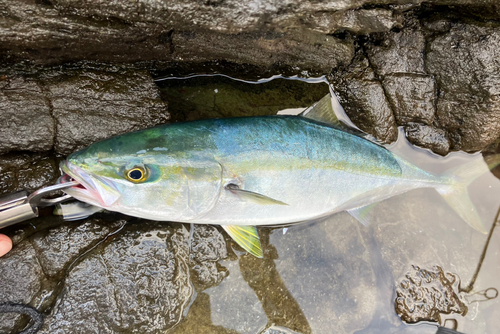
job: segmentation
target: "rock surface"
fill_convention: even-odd
[[[435,106],[436,92],[434,79],[430,76],[387,75],[383,81],[383,85],[395,117],[398,124],[405,125],[411,122],[417,122],[428,125],[433,123],[435,115]]]
[[[457,313],[463,316],[467,313],[468,308],[460,298],[459,293],[460,280],[458,276],[451,273],[446,273],[438,266],[429,270],[417,266],[413,266],[400,281],[396,291],[397,296],[395,305],[396,313],[407,323],[416,323],[422,321],[441,323],[441,314],[450,314]]]
[[[248,1],[86,1],[66,0],[46,1],[0,0],[0,117],[0,193],[27,188],[31,190],[53,183],[59,175],[58,164],[62,156],[103,138],[169,121],[167,105],[176,107],[175,121],[211,117],[271,114],[286,104],[281,100],[293,100],[298,108],[322,90],[285,88],[266,97],[229,89],[223,100],[219,82],[210,87],[210,93],[199,93],[199,87],[176,87],[173,95],[157,88],[150,73],[169,77],[203,73],[221,73],[253,80],[278,74],[328,77],[349,116],[361,128],[386,143],[396,139],[398,125],[404,127],[409,141],[442,155],[459,150],[474,152],[497,143],[500,132],[499,88],[500,10],[496,0],[452,0]],[[273,231],[263,260],[248,258],[229,247],[218,228],[182,226],[132,220],[119,232],[125,217],[105,214],[79,223],[62,223],[59,218],[41,218],[1,231],[14,238],[14,251],[0,260],[0,300],[28,304],[48,314],[42,333],[64,333],[70,331],[114,333],[165,332],[243,333],[276,330],[306,333],[331,331],[369,333],[435,333],[435,327],[403,327],[387,297],[392,295],[395,282],[414,264],[430,269],[436,264],[468,281],[473,273],[485,236],[476,234],[440,205],[438,195],[413,193],[402,199],[376,206],[381,214],[368,229],[361,228],[345,214],[328,225],[320,223],[298,234]],[[500,326],[497,300],[470,307],[462,331],[470,333],[492,332]],[[16,332],[24,328],[28,319],[13,313],[0,315],[0,332]],[[498,258],[491,257],[477,289],[496,285]],[[485,186],[480,212],[495,206],[498,195]],[[205,109],[185,111],[187,105],[204,102]],[[238,108],[243,100],[248,108]]]
[[[370,66],[368,59],[361,55],[358,55],[350,66],[336,77],[332,78],[334,88],[339,98],[340,102],[350,119],[362,130],[372,135],[376,138],[385,143],[393,142],[397,137],[397,129],[395,125],[395,118],[389,103],[384,93],[383,87]]]
[[[190,244],[190,257],[189,259],[191,270],[193,274],[192,281],[199,290],[212,286],[218,285],[229,273],[218,266],[218,262],[228,257],[227,248],[223,235],[213,226],[197,225],[194,224],[190,226],[193,229]]]
[[[0,81],[0,114],[2,115],[0,123],[2,130],[0,133],[0,153],[3,153],[14,150],[39,151],[46,151],[51,149],[54,143],[55,131],[54,119],[51,116],[51,112],[50,107],[38,83],[34,81],[27,80],[21,77],[4,77]]]
[[[0,191],[3,193],[13,192],[25,189],[33,191],[41,187],[50,185],[54,183],[60,175],[57,166],[57,159],[54,155],[48,154],[11,153],[6,155],[1,156],[0,163]]]
[[[112,333],[127,331],[129,333],[143,333],[147,331],[153,333],[162,333],[180,321],[184,309],[191,296],[192,291],[189,280],[189,268],[186,263],[189,251],[188,234],[183,228],[173,229],[164,229],[153,223],[142,223],[139,228],[126,227],[112,242],[104,244],[98,254],[91,254],[71,269],[64,283],[64,287],[51,314],[47,317],[41,333],[87,333],[91,332]]]
[[[87,70],[87,71],[63,73],[43,80],[47,93],[47,97],[51,103],[56,126],[56,137],[54,150],[58,153],[67,155],[92,143],[119,134],[126,133],[164,123],[169,119],[165,104],[159,97],[158,91],[147,71],[122,71],[114,73]]]
[[[470,152],[480,150],[500,136],[500,102],[498,98],[500,92],[499,88],[500,80],[498,76],[500,69],[499,51],[497,47],[500,42],[500,28],[481,27],[470,25],[458,24],[453,26],[448,34],[436,37],[429,45],[429,51],[426,58],[427,67],[436,77],[440,93],[437,103],[437,121],[448,133],[451,140],[451,148]]]
[[[164,123],[169,119],[166,103],[162,101],[149,73],[143,70],[94,70],[88,69],[76,71],[48,71],[28,80],[20,76],[8,79],[0,88],[3,99],[0,98],[0,112],[4,111],[3,125],[4,131],[0,132],[0,153],[11,151],[47,151],[54,149],[57,153],[66,155],[97,141],[115,135],[145,128]]]
[[[111,223],[94,219],[83,223],[74,222],[67,225],[62,225],[34,235],[31,242],[38,255],[39,262],[46,276],[51,277],[61,277],[64,269],[79,257],[94,246],[101,241],[111,232],[118,229],[121,224],[125,224],[125,221],[119,221]]]
[[[30,243],[23,243],[15,247],[6,257],[1,259],[0,282],[0,294],[2,303],[9,302],[23,304],[29,304],[39,292],[45,279],[45,277],[37,257],[36,251]],[[18,314],[12,313],[0,314],[0,333],[10,333],[17,321],[21,318]]]
[[[406,136],[409,141],[413,144],[421,147],[425,147],[430,149],[436,153],[442,155],[446,155],[449,151],[450,143],[445,131],[441,129],[436,128],[432,126],[423,125],[418,123],[407,123],[407,126],[405,126]]]
[[[500,19],[500,13],[493,0],[477,3],[471,0],[403,1],[380,0],[375,2],[363,0],[318,2],[310,1],[287,1],[277,3],[269,0],[240,3],[236,1],[179,1],[167,2],[79,1],[18,1],[3,2],[4,19],[0,32],[3,47],[0,56],[0,71],[4,73],[0,109],[4,115],[4,132],[0,133],[0,153],[14,150],[45,151],[52,149],[64,154],[106,136],[164,122],[162,107],[151,87],[143,86],[142,93],[130,88],[148,72],[132,73],[127,68],[139,68],[167,75],[178,74],[185,75],[200,71],[221,72],[244,77],[262,77],[279,73],[306,75],[329,75],[342,98],[346,110],[358,125],[385,143],[395,140],[395,127],[416,123],[444,130],[449,149],[436,142],[418,141],[422,145],[444,155],[450,150],[478,151],[491,144],[500,135],[496,109],[498,29],[494,23]],[[39,70],[52,65],[62,66],[64,74],[57,79],[41,80]],[[111,89],[106,83],[124,86],[121,92]],[[127,102],[124,96],[137,95],[137,100]],[[139,119],[132,118],[132,109],[138,109]],[[359,69],[359,54],[367,59]],[[96,111],[93,101],[99,99],[100,109]],[[99,66],[105,73],[88,70]]]

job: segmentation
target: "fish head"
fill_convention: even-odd
[[[107,140],[93,144],[85,149],[70,155],[60,166],[63,174],[59,182],[65,182],[75,180],[80,183],[63,191],[80,201],[112,211],[119,212],[132,216],[155,220],[188,222],[212,209],[220,194],[222,182],[221,166],[213,161],[195,154],[168,154],[168,150],[154,150],[117,148],[114,144],[115,140]]]

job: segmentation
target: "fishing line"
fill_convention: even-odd
[[[473,290],[474,285],[478,276],[484,260],[485,259],[487,250],[491,239],[495,228],[499,223],[500,211],[500,207],[499,207],[493,223],[489,232],[482,254],[481,254],[479,262],[475,272],[469,284],[464,288],[460,288],[460,292],[464,292],[469,293]],[[498,296],[498,291],[497,294]]]
[[[18,333],[19,334],[34,334],[38,332],[42,327],[44,318],[43,314],[36,309],[30,306],[22,304],[8,303],[0,303],[0,313],[15,313],[27,315],[30,317],[33,323],[30,327]]]

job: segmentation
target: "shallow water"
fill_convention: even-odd
[[[491,288],[500,289],[500,235],[498,229],[494,231],[478,277],[469,293],[461,291],[469,284],[476,271],[487,237],[468,226],[433,189],[418,189],[382,202],[370,214],[371,225],[366,228],[346,213],[340,213],[323,220],[282,228],[259,228],[264,249],[264,259],[257,259],[241,252],[238,258],[227,259],[218,263],[229,270],[229,274],[219,285],[197,292],[185,319],[173,329],[173,333],[198,333],[202,323],[205,333],[260,333],[272,326],[280,326],[301,333],[435,333],[437,322],[430,322],[408,325],[402,322],[395,310],[396,290],[414,266],[438,273],[437,266],[461,279],[448,287],[455,290],[456,300],[467,308],[465,316],[455,313],[447,314],[431,309],[448,288],[435,280],[428,288],[436,293],[425,304],[432,310],[421,314],[434,314],[434,320],[439,319],[441,325],[457,323],[457,330],[466,333],[493,333],[500,325],[500,298],[488,300],[476,292]],[[323,96],[329,91],[328,85],[320,79],[287,80],[278,78],[258,84],[234,80],[221,76],[197,76],[189,79],[170,79],[158,82],[174,121],[202,118],[274,114],[283,109],[290,109],[286,113],[298,112]],[[488,229],[492,226],[500,201],[500,182],[490,173],[476,180],[470,187],[471,197]],[[419,149],[410,148],[403,141],[393,145],[404,157],[433,172],[440,172],[471,157],[462,153],[455,153],[445,159]],[[423,291],[425,284],[410,290],[409,294]]]

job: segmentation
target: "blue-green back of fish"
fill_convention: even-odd
[[[68,193],[79,199],[106,209],[149,219],[232,226],[277,225],[313,219],[346,210],[365,223],[366,210],[373,204],[392,196],[420,187],[435,187],[459,214],[477,230],[485,230],[467,195],[466,184],[489,168],[482,163],[474,163],[443,175],[433,175],[402,159],[381,146],[337,127],[302,117],[292,116],[267,116],[209,120],[170,124],[115,137],[92,145],[72,155],[63,166],[63,170],[86,185],[87,191],[69,189]],[[253,238],[254,230],[245,230],[234,239]],[[130,179],[133,170],[145,173],[140,180]],[[230,234],[236,232],[228,228]]]

